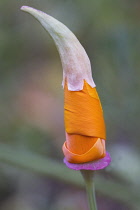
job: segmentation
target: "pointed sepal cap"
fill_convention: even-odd
[[[90,61],[84,49],[74,34],[63,24],[54,18],[41,11],[35,9],[27,6],[22,6],[21,9],[22,10],[29,13],[35,17],[49,33],[52,37],[54,40],[60,55],[63,69],[63,80],[62,84],[64,87],[65,81],[67,81],[68,89],[72,91],[78,91],[83,89],[84,81],[85,80],[91,87],[95,87],[95,84],[92,78],[91,68]]]

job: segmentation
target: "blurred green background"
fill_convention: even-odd
[[[140,31],[139,27],[140,19],[140,0],[118,0],[114,1],[108,0],[39,0],[22,0],[18,1],[14,0],[1,0],[0,3],[0,210],[87,210],[88,208],[82,180],[78,172],[71,171],[62,164],[63,156],[61,149],[62,144],[65,140],[63,118],[63,90],[61,86],[62,76],[62,69],[59,56],[53,41],[37,21],[27,14],[19,10],[22,5],[28,5],[44,11],[62,22],[72,30],[86,50],[91,61],[93,72],[93,76],[103,106],[107,130],[107,149],[110,153],[112,157],[112,164],[106,169],[97,173],[96,187],[97,193],[97,199],[99,210],[138,210],[140,205],[140,157],[139,124],[140,114],[139,110],[140,104],[140,74],[139,70],[140,66],[139,52],[140,46]]]

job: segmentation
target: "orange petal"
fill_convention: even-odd
[[[100,102],[98,95],[96,91],[96,88],[92,88],[85,80],[83,90],[79,91],[69,91],[66,85],[65,86],[65,99],[64,103],[65,103],[64,107],[65,111],[64,110],[66,132],[70,134],[78,134],[82,135],[95,137],[99,138],[106,139],[106,135],[105,126],[102,108]]]
[[[97,160],[101,158],[105,157],[105,147],[104,140],[103,140],[99,138],[96,141],[96,142],[86,153],[79,155],[80,154],[76,154],[70,151],[67,147],[67,142],[64,143],[62,148],[67,161],[71,163],[83,163]]]
[[[64,102],[65,104],[64,108],[65,108],[64,114],[65,118],[66,138],[66,141],[63,146],[63,151],[66,158],[68,162],[75,163],[82,163],[96,160],[101,158],[105,156],[105,141],[106,135],[105,126],[102,107],[101,106],[100,100],[97,93],[96,88],[92,88],[85,80],[84,82],[84,86],[83,90],[79,91],[69,91],[66,84],[65,87],[65,98]]]
[[[75,153],[80,155],[87,152],[89,149],[90,151],[90,148],[94,145],[98,138],[89,136],[85,136],[77,134],[70,134],[66,133],[66,137],[67,147],[72,153]]]

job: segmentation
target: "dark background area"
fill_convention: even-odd
[[[140,21],[140,0],[116,0],[118,1],[105,0],[92,1],[78,0],[73,1],[67,0],[25,0],[15,1],[1,0],[0,3],[0,149],[0,210],[65,210],[88,210],[85,191],[81,188],[50,177],[33,172],[32,169],[28,171],[24,170],[20,164],[16,168],[10,161],[9,154],[5,152],[2,148],[9,148],[14,151],[15,159],[19,159],[20,151],[29,153],[58,161],[58,165],[62,165],[63,155],[61,149],[62,144],[65,140],[63,117],[63,90],[61,85],[62,77],[62,68],[59,56],[53,41],[38,22],[27,14],[19,10],[22,5],[28,5],[43,11],[54,17],[65,24],[77,37],[84,47],[90,59],[92,65],[93,75],[102,104],[104,112],[107,130],[107,149],[110,153],[112,157],[112,164],[106,169],[97,173],[107,181],[113,181],[122,185],[126,190],[126,194],[118,188],[113,189],[111,183],[105,190],[103,195],[97,187],[97,199],[99,210],[128,210],[138,210],[140,204],[133,200],[129,200],[130,195],[133,191],[139,196],[140,178],[140,143],[139,139],[140,133],[139,125],[140,113],[140,57],[140,31],[139,27]],[[108,195],[109,190],[114,196],[122,192],[122,199],[118,200],[113,198]],[[3,152],[7,160],[3,159]],[[28,162],[23,159],[24,165]],[[68,173],[63,175],[67,177]],[[126,187],[129,187],[129,193]]]

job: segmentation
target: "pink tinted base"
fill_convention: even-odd
[[[94,161],[86,163],[78,164],[70,163],[65,159],[67,158],[64,158],[64,162],[68,168],[75,170],[98,170],[103,169],[109,165],[111,161],[111,158],[109,153],[107,152],[106,151],[106,156],[104,158]]]

